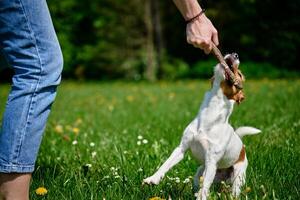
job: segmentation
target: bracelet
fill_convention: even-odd
[[[198,14],[190,19],[187,19],[186,22],[188,24],[195,21],[196,20],[205,12],[205,9],[202,9],[199,14]]]

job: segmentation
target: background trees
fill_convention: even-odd
[[[201,51],[186,44],[185,31],[185,23],[171,0],[166,1],[152,0],[87,0],[83,1],[65,0],[47,0],[63,51],[65,63],[64,76],[82,79],[112,79],[119,78],[155,80],[161,78],[191,77],[199,69],[199,64],[212,57],[204,55]],[[267,62],[279,68],[290,69],[297,69],[297,58],[299,51],[300,38],[297,28],[300,27],[298,14],[300,10],[300,1],[288,0],[284,2],[280,1],[236,0],[203,1],[199,2],[207,9],[206,13],[218,29],[221,47],[224,52],[238,52],[243,61],[260,62]],[[6,74],[2,72],[1,79],[6,78]],[[0,65],[4,65],[2,60]]]

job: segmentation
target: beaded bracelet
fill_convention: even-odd
[[[205,9],[202,9],[199,14],[198,14],[190,19],[187,19],[186,22],[187,24],[193,22],[199,18],[205,11]]]

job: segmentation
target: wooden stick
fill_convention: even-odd
[[[237,87],[237,88],[242,89],[243,87],[241,83],[236,79],[234,74],[230,69],[225,60],[222,54],[215,44],[213,42],[212,44],[212,49],[213,53],[221,65],[223,66],[227,77],[230,82],[231,83]]]

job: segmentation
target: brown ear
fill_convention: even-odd
[[[244,94],[242,90],[241,90],[233,96],[233,98],[239,105],[245,98]]]

